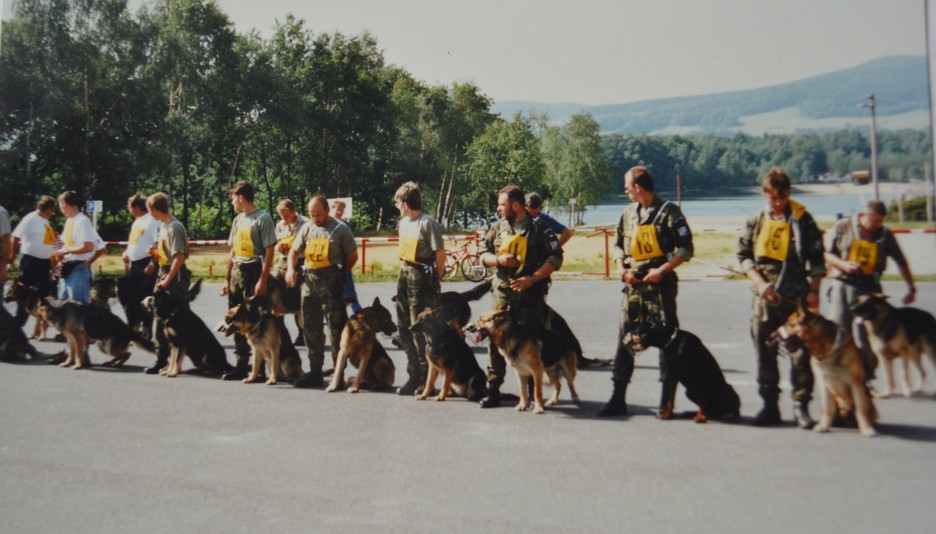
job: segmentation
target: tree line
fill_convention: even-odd
[[[867,139],[858,132],[755,137],[601,136],[598,123],[588,114],[577,114],[562,126],[550,125],[548,117],[528,112],[505,118],[491,112],[492,99],[474,84],[429,85],[385,60],[376,40],[368,34],[313,33],[301,19],[289,16],[274,26],[271,37],[240,33],[212,0],[155,0],[132,14],[123,0],[18,0],[12,20],[4,21],[0,51],[0,202],[14,215],[31,211],[38,196],[74,189],[86,199],[104,200],[101,234],[108,240],[126,237],[126,198],[136,192],[164,191],[170,196],[173,212],[197,238],[223,237],[234,214],[226,199],[230,184],[245,178],[258,188],[257,204],[270,212],[282,197],[301,203],[314,194],[354,197],[355,226],[362,232],[394,228],[397,215],[391,198],[398,185],[410,179],[421,184],[426,211],[450,228],[482,224],[495,216],[496,191],[510,182],[541,193],[556,208],[566,208],[574,197],[579,208],[599,202],[603,194],[620,193],[622,173],[633,164],[646,164],[668,190],[679,173],[691,189],[705,190],[754,184],[764,167],[780,163],[801,180],[832,169],[867,168]],[[895,180],[917,175],[929,147],[927,132],[881,133],[881,164]]]

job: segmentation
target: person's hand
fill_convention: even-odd
[[[862,266],[859,263],[851,261],[844,261],[840,269],[845,273],[851,275],[857,274]]]
[[[819,297],[818,293],[814,291],[810,291],[806,297],[806,303],[809,310],[815,313],[818,313],[820,304]]]
[[[533,286],[534,284],[532,277],[528,276],[525,276],[517,278],[511,279],[509,283],[509,287],[514,291],[521,292]]]
[[[505,253],[497,256],[497,260],[496,265],[499,266],[511,268],[520,266],[520,260],[516,255]]]
[[[908,305],[913,303],[915,302],[915,298],[916,292],[914,291],[910,291],[903,297],[902,301],[904,305]]]
[[[160,289],[167,290],[169,289],[170,281],[169,277],[164,277],[157,281],[156,287]]]
[[[128,255],[125,253],[122,254],[122,259],[123,263],[128,264],[130,263],[130,259]]]
[[[297,275],[296,271],[292,268],[288,268],[285,278],[288,287],[294,287],[297,281]]]
[[[224,296],[228,295],[230,288],[230,282],[226,281],[224,285],[222,287],[220,294],[220,296]]]
[[[267,291],[267,279],[261,278],[255,285],[254,292],[254,296],[261,297],[265,295]]]
[[[650,283],[658,283],[662,280],[664,275],[666,271],[662,267],[659,267],[648,270],[642,280],[643,282]]]
[[[637,284],[641,282],[641,280],[637,278],[637,269],[624,269],[622,272],[622,281],[628,284]]]
[[[148,276],[152,276],[155,271],[155,266],[151,263],[149,263],[144,269],[144,275]]]
[[[760,286],[758,288],[758,292],[763,299],[772,304],[777,304],[779,301],[779,297],[776,292],[773,284],[765,282]]]

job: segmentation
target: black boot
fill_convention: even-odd
[[[169,359],[165,356],[158,356],[156,361],[153,366],[144,369],[144,373],[150,375],[159,373],[159,371],[166,367]]]
[[[793,413],[795,422],[800,428],[808,430],[813,428],[815,422],[808,413],[808,401],[795,401]]]
[[[625,399],[626,393],[626,385],[619,385],[618,383],[614,383],[612,395],[608,402],[604,405],[598,413],[598,417],[608,417],[623,416],[628,414],[627,404]]]
[[[248,376],[248,362],[245,358],[244,360],[239,359],[233,369],[223,374],[220,380],[231,381],[242,380]]]
[[[488,384],[488,392],[486,396],[480,400],[480,404],[481,408],[489,408],[498,407],[501,405],[501,401],[499,391],[499,386],[492,384]]]
[[[424,379],[421,383],[418,373],[417,375],[411,375],[405,384],[397,389],[397,394],[403,396],[415,396],[424,383]]]
[[[781,424],[782,422],[779,409],[776,401],[765,401],[765,405],[750,423],[754,426],[775,426]]]
[[[305,374],[293,383],[294,387],[301,388],[318,388],[323,387],[324,383],[323,375],[321,370],[313,370]]]

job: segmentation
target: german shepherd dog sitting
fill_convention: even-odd
[[[778,331],[781,337],[793,336],[801,340],[809,356],[814,374],[822,385],[820,398],[822,411],[820,421],[813,429],[819,432],[828,432],[836,417],[845,420],[856,419],[861,433],[866,436],[877,435],[874,427],[878,414],[866,386],[864,361],[850,332],[831,321],[802,307],[789,317],[787,321]]]
[[[921,357],[925,353],[936,367],[936,318],[931,314],[921,309],[910,307],[897,308],[888,303],[884,295],[869,295],[861,297],[853,309],[856,321],[863,325],[867,332],[872,350],[885,369],[886,387],[878,396],[887,398],[894,389],[893,360],[903,358],[903,379],[904,395],[908,397],[914,392],[922,392],[926,376]],[[917,368],[921,377],[918,387],[911,387],[910,372],[909,368],[911,364]]]
[[[262,299],[247,297],[242,304],[236,305],[227,311],[218,329],[228,337],[236,331],[245,336],[253,351],[253,360],[251,372],[243,380],[244,384],[256,382],[261,377],[262,365],[266,364],[268,371],[267,385],[275,385],[280,375],[286,380],[292,382],[303,375],[299,353],[290,341],[289,335],[281,318],[274,315],[260,304]]]
[[[153,312],[143,304],[144,295],[141,295],[139,290],[135,286],[129,276],[124,276],[116,279],[116,293],[118,301],[123,308],[129,326],[136,331],[145,337],[149,338],[152,334]]]
[[[134,331],[118,317],[109,311],[98,306],[67,300],[43,298],[40,305],[40,313],[42,317],[57,328],[66,338],[68,346],[68,353],[65,360],[59,366],[68,367],[74,364],[74,369],[82,369],[89,364],[85,350],[90,341],[96,340],[99,349],[104,353],[113,357],[103,365],[107,367],[121,367],[131,355],[129,348],[131,343],[151,353],[155,353],[156,349],[152,342],[144,338]]]
[[[426,399],[434,389],[437,378],[441,374],[443,378],[442,388],[436,397],[436,401],[443,401],[452,393],[465,397],[471,401],[478,401],[487,394],[487,377],[476,360],[474,353],[458,330],[446,320],[446,313],[443,307],[427,308],[419,314],[411,327],[411,331],[423,334],[426,340],[425,354],[429,364],[429,371],[426,383],[421,394],[416,397],[419,401]]]
[[[48,358],[53,356],[41,352],[31,345],[27,339],[25,334],[19,326],[11,313],[7,310],[5,306],[0,306],[0,361],[5,362],[18,362],[26,360],[27,356],[32,359]]]
[[[150,307],[163,324],[164,332],[171,348],[169,365],[159,373],[168,377],[177,377],[180,373],[183,360],[187,354],[196,368],[206,374],[220,375],[232,369],[227,360],[225,351],[216,337],[200,317],[191,310],[190,304],[199,294],[202,280],[198,279],[184,296],[178,296],[164,290],[157,288],[153,295],[144,299],[144,305]]]
[[[465,335],[463,330],[470,320],[471,316],[470,302],[480,299],[491,290],[492,280],[487,280],[464,292],[448,291],[440,294],[438,303],[436,317],[450,324],[464,340]]]
[[[551,406],[557,404],[561,388],[560,378],[565,377],[574,403],[578,404],[580,400],[574,386],[577,356],[572,339],[558,332],[546,330],[532,331],[517,325],[512,318],[508,308],[500,307],[482,314],[473,328],[483,337],[489,336],[501,355],[514,367],[518,378],[521,399],[515,409],[522,411],[529,409],[529,395],[526,385],[526,379],[532,376],[533,386],[533,412],[539,414],[545,412],[542,394],[542,384],[544,371],[555,392],[546,404]]]
[[[300,283],[293,287],[289,287],[284,278],[273,276],[268,277],[268,290],[267,294],[269,298],[270,308],[273,314],[281,316],[298,313],[301,311],[301,300]],[[297,277],[301,280],[302,278],[301,274]]]
[[[349,361],[358,371],[347,391],[353,393],[364,387],[379,389],[392,387],[395,377],[395,366],[386,351],[376,339],[377,332],[381,332],[389,336],[397,331],[390,311],[380,304],[379,298],[376,298],[371,306],[363,309],[351,316],[342,331],[340,341],[340,348],[327,392],[335,392],[342,384],[345,367]]]
[[[39,308],[42,298],[52,296],[51,293],[45,294],[38,288],[33,286],[28,286],[19,281],[15,281],[7,290],[4,300],[6,302],[16,302],[25,309],[31,315],[35,317],[35,322],[33,332],[28,338],[41,341],[46,339],[47,323],[39,314]]]
[[[633,332],[626,334],[625,340],[635,352],[641,352],[652,346],[661,349],[661,359],[665,358],[665,373],[661,398],[660,419],[667,420],[673,417],[676,393],[678,384],[683,384],[687,398],[700,407],[693,419],[698,423],[703,423],[710,419],[737,420],[740,416],[740,400],[734,389],[727,383],[717,362],[712,354],[697,336],[687,331],[667,329],[655,323],[648,321],[643,323]]]

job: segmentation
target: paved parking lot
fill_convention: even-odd
[[[936,488],[936,412],[934,372],[929,375],[925,397],[879,400],[880,436],[868,439],[844,428],[822,435],[786,426],[761,430],[744,424],[696,424],[687,418],[663,422],[653,417],[659,393],[656,353],[641,354],[628,397],[632,416],[604,421],[594,416],[611,391],[609,369],[581,371],[576,382],[584,404],[572,406],[565,391],[560,406],[540,416],[505,408],[485,410],[462,399],[421,402],[378,391],[353,394],[225,382],[192,376],[169,379],[140,373],[154,357],[136,351],[124,369],[75,371],[34,363],[0,367],[0,532],[105,532],[356,531],[369,528],[390,532],[444,530],[459,532],[872,532],[931,532],[936,514],[931,500]],[[745,421],[760,409],[754,382],[755,363],[748,334],[749,287],[745,282],[685,282],[681,285],[679,300],[682,327],[699,335],[713,351],[742,400]],[[554,285],[549,299],[581,338],[587,357],[610,357],[614,350],[620,295],[620,283],[561,281]],[[212,325],[225,309],[217,286],[207,286],[194,307]],[[358,287],[363,302],[392,297],[395,284],[363,284]],[[936,284],[922,283],[917,306],[936,312]],[[398,367],[397,383],[404,382],[405,357],[383,340]],[[676,410],[689,412],[694,407],[680,393]],[[788,420],[792,403],[785,397],[780,409]],[[487,298],[473,306],[476,314],[491,305]],[[516,393],[516,383],[509,375],[505,390]],[[40,343],[42,350],[58,350],[60,344]],[[888,289],[899,295],[903,284],[888,284]],[[104,358],[92,348],[91,359],[99,364]],[[486,358],[481,347],[475,350],[483,366]],[[467,288],[468,284],[446,284],[446,288]]]

